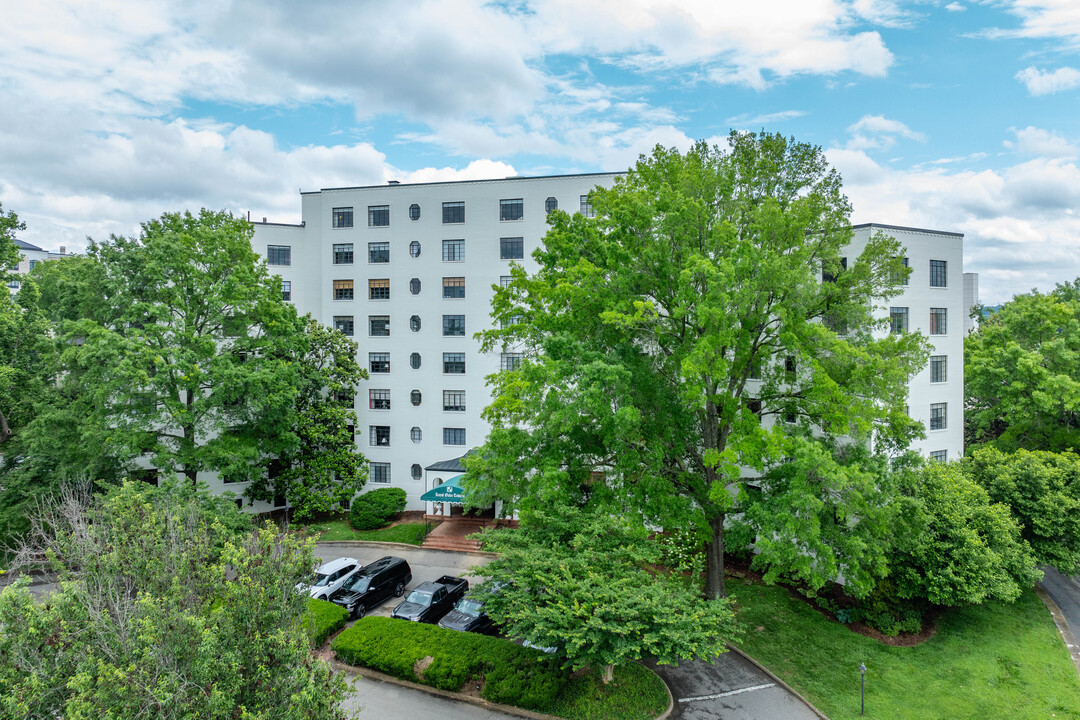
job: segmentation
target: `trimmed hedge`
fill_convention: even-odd
[[[568,673],[560,668],[557,660],[537,650],[520,646],[503,639],[471,633],[454,631],[431,625],[381,617],[365,617],[335,638],[332,648],[343,662],[368,667],[402,679],[429,685],[444,690],[459,692],[467,682],[483,674],[485,679],[482,695],[487,700],[541,712],[549,711],[569,678]],[[428,655],[434,659],[419,677],[415,671],[415,665]]]
[[[407,500],[407,495],[405,490],[398,488],[382,488],[362,494],[352,501],[350,512],[350,523],[355,530],[372,530],[384,527],[390,523],[393,517],[404,510]]]
[[[329,636],[344,626],[348,618],[349,611],[333,603],[313,598],[308,601],[307,609],[303,617],[303,624],[312,640],[314,646],[319,647],[326,641]]]

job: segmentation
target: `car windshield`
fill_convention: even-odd
[[[321,587],[327,585],[329,577],[329,574],[317,573],[316,576],[316,581],[314,584],[315,587]]]
[[[359,592],[366,592],[369,588],[371,576],[355,575],[348,580],[343,586],[344,589]]]
[[[482,605],[480,602],[466,598],[463,598],[456,604],[455,609],[460,612],[475,618],[481,614],[482,610]]]
[[[406,602],[422,605],[429,605],[432,596],[430,592],[424,592],[416,590],[410,593]]]

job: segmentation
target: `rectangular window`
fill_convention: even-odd
[[[443,428],[443,445],[453,445],[462,446],[466,444],[465,433],[465,428]]]
[[[465,298],[465,279],[462,277],[443,277],[443,298]]]
[[[461,374],[465,373],[465,353],[443,353],[443,372],[447,374]]]
[[[500,276],[500,287],[505,288],[509,286],[512,281],[512,276]]]
[[[390,446],[390,426],[369,426],[369,444],[372,446]]]
[[[390,247],[388,242],[372,242],[368,243],[369,253],[369,263],[388,263],[390,260]]]
[[[943,335],[947,334],[947,308],[930,308],[930,335]]]
[[[504,199],[500,200],[500,221],[522,220],[523,216],[523,199]]]
[[[909,285],[909,274],[904,271],[893,276],[893,281],[898,282],[905,286]],[[901,262],[904,268],[909,268],[909,258],[904,257],[902,258],[898,258]]]
[[[369,299],[374,300],[390,300],[390,283],[389,279],[369,279]]]
[[[442,257],[443,261],[464,261],[464,239],[459,239],[445,240],[442,241]]]
[[[348,264],[353,264],[354,260],[354,247],[353,243],[340,243],[332,245],[333,259],[333,264],[337,265]]]
[[[595,212],[589,200],[589,195],[580,195],[580,214],[589,219],[595,217]]]
[[[30,259],[32,260],[29,260],[29,266],[28,270],[31,271],[35,268],[38,261],[38,260],[34,259]]]
[[[354,335],[354,320],[353,316],[334,316],[334,329],[340,331],[345,335],[351,337]]]
[[[909,308],[905,307],[892,307],[890,310],[890,332],[893,334],[901,334],[907,332],[909,328]]]
[[[523,356],[522,353],[514,352],[503,352],[501,355],[500,369],[506,371],[512,371],[517,370],[520,365]]]
[[[943,430],[947,428],[947,403],[935,403],[930,406],[931,411],[930,424],[930,430]]]
[[[354,300],[354,280],[333,280],[333,296],[334,300]]]
[[[443,224],[460,223],[465,223],[465,202],[442,202]]]
[[[391,409],[390,398],[390,389],[369,389],[369,408],[374,409],[387,410]]]
[[[390,225],[390,213],[388,205],[380,205],[376,206],[368,206],[368,224],[372,227],[384,227]]]
[[[291,246],[285,245],[267,245],[267,264],[273,266],[291,266]]]
[[[352,389],[340,390],[335,393],[335,401],[339,404],[348,407],[354,407],[355,395]]]
[[[827,272],[824,269],[822,272],[822,282],[836,282],[837,275]],[[840,270],[847,270],[847,257],[840,257]]]
[[[523,321],[523,315],[514,315],[500,320],[500,329],[506,329],[514,325],[519,324]]]
[[[390,353],[375,353],[373,352],[369,354],[369,371],[372,373],[386,373],[390,372]]]
[[[332,228],[349,228],[353,227],[353,207],[339,207],[332,209]]]
[[[282,281],[282,299],[285,301],[291,301],[291,281]]]
[[[374,337],[386,337],[390,336],[390,320],[389,316],[369,316],[369,336]]]
[[[444,411],[464,412],[466,410],[465,401],[465,391],[449,390],[443,390],[443,407]]]
[[[944,355],[930,356],[931,383],[942,383],[947,381],[947,356]]]
[[[375,484],[390,484],[390,463],[372,462],[369,465],[371,482]]]
[[[930,287],[938,287],[942,288],[947,287],[947,261],[939,260],[930,260]]]
[[[948,450],[940,450],[938,451],[932,451],[930,454],[930,460],[937,462],[947,462],[948,458]]]
[[[509,238],[500,238],[500,259],[523,259],[523,238],[519,237],[513,237]]]
[[[443,315],[443,336],[465,336],[465,315]]]

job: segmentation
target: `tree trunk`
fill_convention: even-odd
[[[603,682],[605,685],[610,683],[613,679],[614,664],[608,664],[604,666],[603,677]]]
[[[721,513],[708,520],[713,535],[707,545],[707,553],[705,594],[708,599],[716,599],[726,597],[726,592],[724,562],[724,524],[725,514]]]

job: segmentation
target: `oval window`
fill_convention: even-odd
[[[409,246],[409,252],[411,257],[415,258],[420,256],[421,252],[421,244],[417,241],[412,241]]]
[[[421,442],[422,438],[422,430],[418,427],[412,427],[410,433],[411,439],[413,443],[417,443]],[[413,467],[419,467],[418,465]]]
[[[415,221],[420,218],[420,205],[413,203],[409,208],[409,216],[411,220]]]
[[[414,352],[410,356],[410,364],[413,369],[419,369],[421,366],[421,357],[419,353]]]
[[[549,214],[558,208],[558,200],[554,197],[548,197],[545,203],[545,208],[547,213]]]
[[[412,315],[410,319],[410,327],[413,332],[418,332],[421,328],[421,321],[420,316],[416,315]]]
[[[423,471],[421,465],[417,464],[413,464],[411,467],[411,473],[412,479],[417,480],[421,479]]]
[[[411,294],[416,295],[420,294],[421,288],[421,281],[417,278],[412,278],[410,281],[410,290]]]
[[[412,405],[417,406],[421,405],[422,399],[422,393],[418,390],[412,390],[410,394],[410,398]]]

